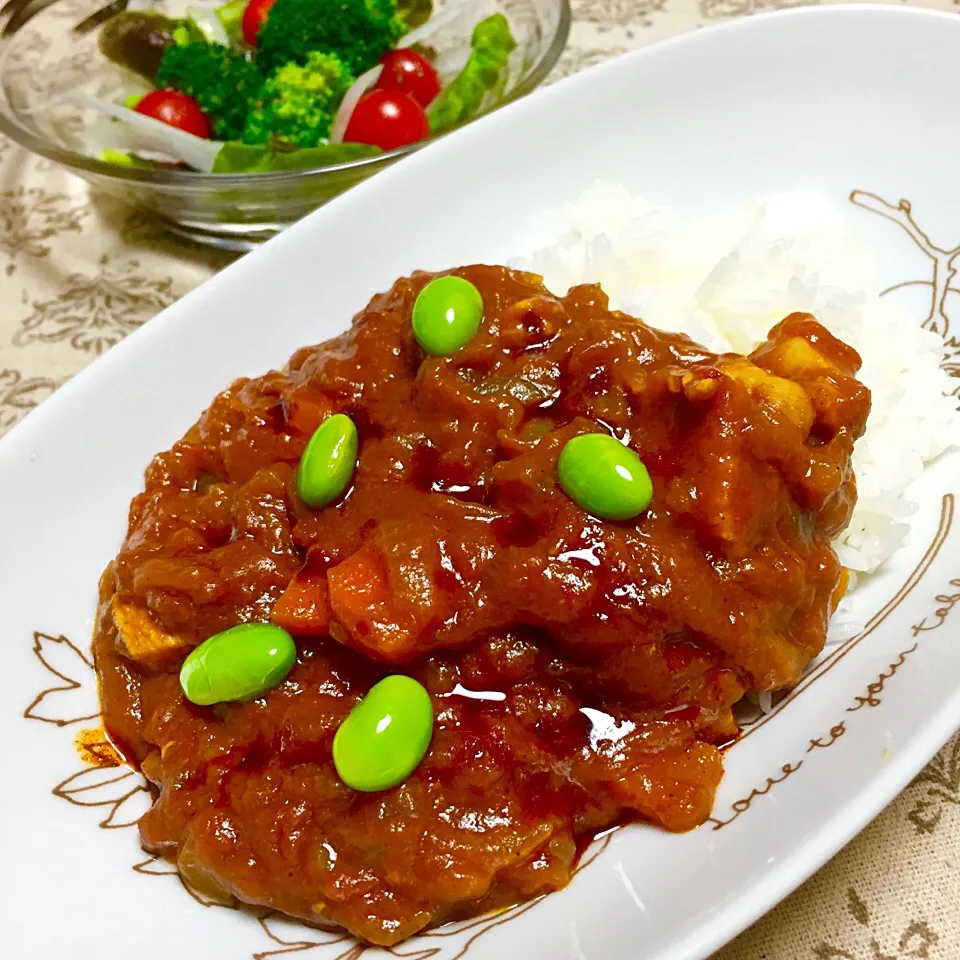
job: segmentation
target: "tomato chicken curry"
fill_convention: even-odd
[[[712,354],[684,336],[660,332],[614,310],[596,285],[553,296],[534,275],[472,265],[443,278],[419,273],[373,299],[345,335],[294,354],[285,370],[238,381],[218,396],[181,441],[155,458],[130,509],[127,539],[103,578],[94,646],[106,728],[119,749],[153,784],[155,802],[139,823],[143,847],[176,863],[184,882],[216,900],[267,906],[308,921],[340,924],[368,942],[391,945],[429,926],[544,894],[568,883],[580,849],[596,832],[630,818],[685,832],[707,818],[722,771],[721,748],[738,735],[732,706],[748,692],[789,688],[820,649],[844,579],[831,543],[848,522],[857,493],[850,458],[869,411],[869,393],[855,378],[860,358],[808,315],[789,315],[750,356]]]

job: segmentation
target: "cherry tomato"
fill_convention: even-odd
[[[365,143],[389,150],[425,139],[429,134],[429,125],[426,114],[420,104],[409,95],[400,91],[373,89],[362,96],[356,105],[345,130],[343,141]]]
[[[425,109],[440,92],[440,82],[436,71],[427,59],[412,49],[403,48],[387,52],[381,59],[383,70],[374,89],[395,90],[409,94]]]
[[[249,0],[242,17],[241,24],[242,33],[247,44],[255,47],[259,32],[267,18],[275,0]]]
[[[205,139],[211,139],[211,123],[195,99],[174,89],[152,91],[143,96],[135,108],[137,112],[163,122],[178,129]]]

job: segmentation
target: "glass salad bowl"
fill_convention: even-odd
[[[9,0],[0,10],[0,131],[29,150],[61,164],[96,187],[154,215],[169,229],[193,240],[235,250],[250,249],[350,187],[427,144],[431,138],[384,153],[312,169],[233,173],[203,173],[177,168],[143,169],[98,160],[97,131],[103,128],[104,118],[76,101],[78,94],[101,99],[123,100],[123,74],[98,49],[98,35],[107,13],[124,9],[128,0]],[[553,68],[566,43],[570,25],[569,0],[448,0],[433,7],[438,26],[428,41],[441,62],[462,66],[469,54],[472,28],[488,15],[501,11],[507,18],[516,44],[499,83],[485,98],[477,116],[533,91]],[[163,0],[148,5],[170,16],[181,16],[188,0]],[[146,0],[129,0],[129,7],[147,8]]]

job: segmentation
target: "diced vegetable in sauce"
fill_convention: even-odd
[[[806,314],[789,315],[751,355],[719,354],[608,307],[603,290],[591,284],[555,296],[530,274],[477,265],[401,278],[357,315],[348,333],[296,352],[280,370],[240,379],[216,397],[183,438],[153,460],[129,509],[127,538],[103,578],[94,646],[105,726],[113,743],[153,782],[152,806],[138,825],[147,852],[172,860],[183,880],[225,903],[235,899],[388,947],[433,926],[540,897],[569,883],[581,849],[598,833],[633,818],[673,831],[691,830],[709,817],[723,769],[722,747],[739,733],[733,707],[747,691],[790,690],[824,646],[828,621],[846,582],[831,541],[848,523],[857,496],[851,457],[870,410],[869,392],[855,379],[860,357]]]

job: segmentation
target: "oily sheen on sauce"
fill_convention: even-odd
[[[567,883],[581,842],[623,818],[642,818],[673,831],[689,830],[707,817],[722,770],[720,746],[737,734],[731,706],[747,691],[788,688],[822,647],[842,574],[830,542],[847,523],[856,495],[849,457],[869,411],[869,394],[855,378],[860,358],[806,314],[787,317],[749,357],[713,354],[681,335],[661,333],[609,307],[601,289],[586,285],[554,297],[533,275],[474,265],[454,272],[480,291],[484,317],[477,334],[447,356],[429,355],[418,343],[411,322],[415,298],[434,277],[419,273],[374,298],[341,338],[296,352],[285,370],[238,381],[217,397],[182,440],[155,458],[131,507],[128,538],[103,578],[95,650],[108,732],[159,791],[139,827],[144,847],[175,862],[186,882],[217,898],[266,905],[302,919],[339,923],[371,943],[394,944],[427,926],[543,894]],[[334,765],[334,738],[356,705],[385,675],[411,676],[428,692],[435,718],[429,748],[410,775],[389,790],[366,792],[344,784]],[[275,622],[296,638],[297,660],[283,682],[254,700],[198,707],[183,696],[177,675],[190,651],[212,635],[248,621]],[[567,495],[557,478],[558,459],[571,438],[608,433],[640,456],[653,490],[647,508],[629,519],[599,519]],[[319,425],[336,413],[356,424],[359,454],[349,487],[336,503],[314,510],[297,494],[297,465]]]

